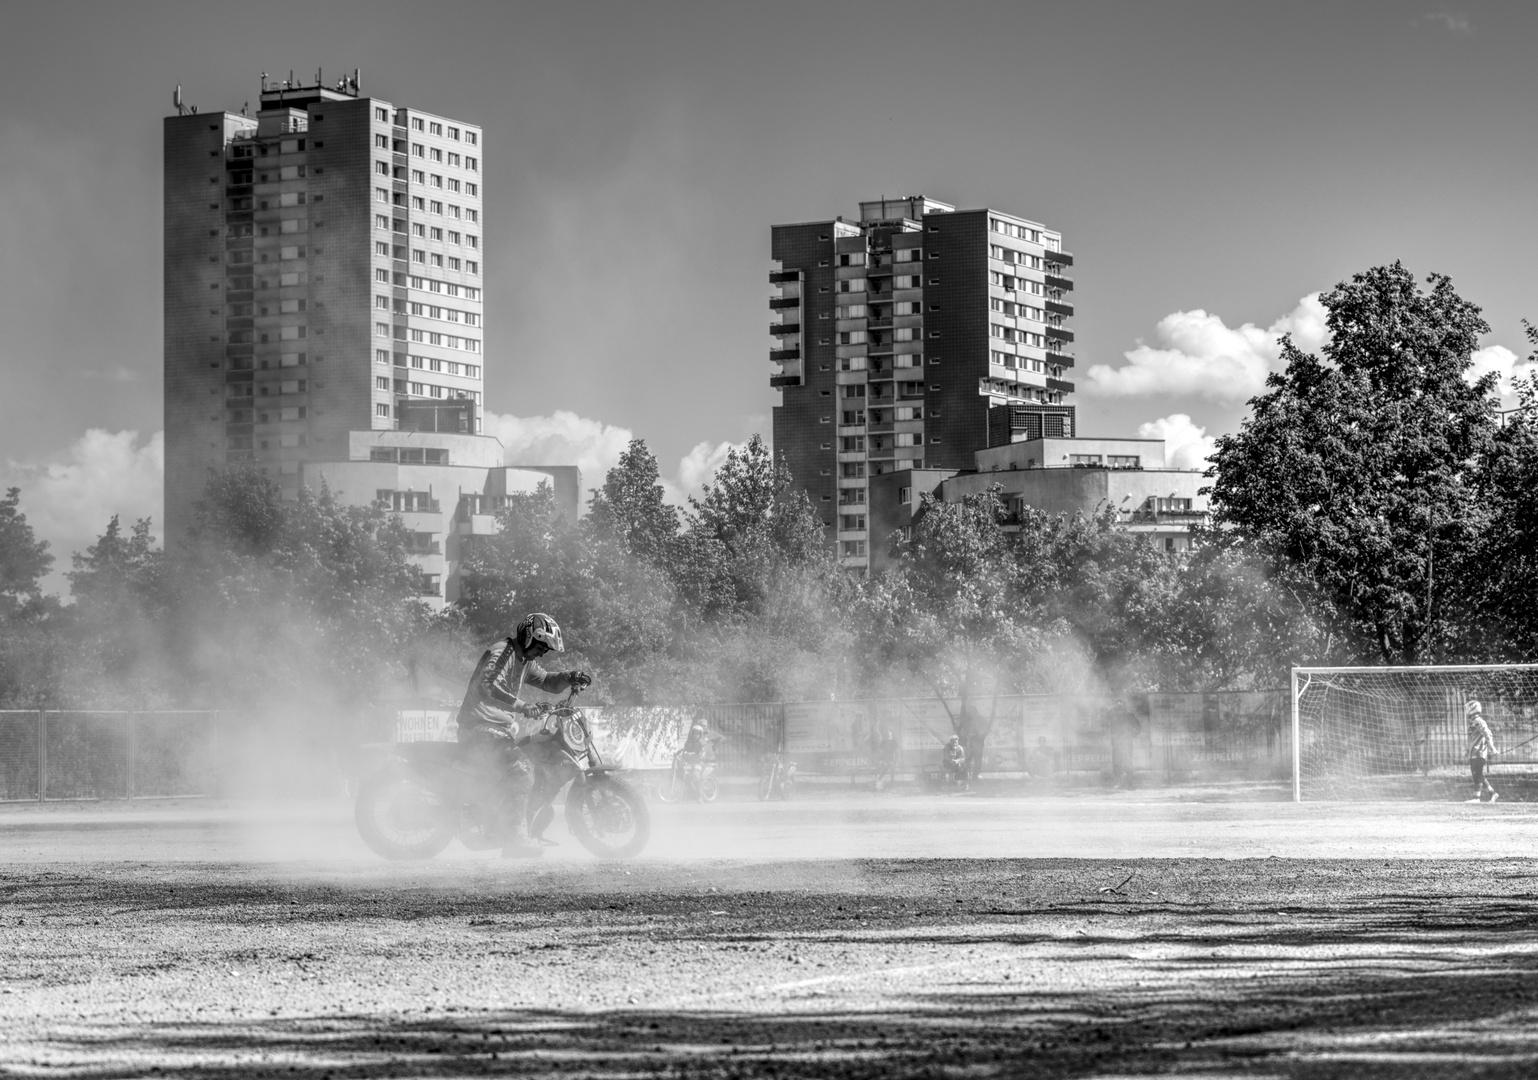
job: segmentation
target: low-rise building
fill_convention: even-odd
[[[910,526],[925,493],[943,502],[955,502],[998,486],[1011,517],[1028,508],[1052,514],[1095,514],[1110,506],[1122,528],[1145,535],[1167,551],[1188,549],[1193,527],[1207,521],[1208,499],[1200,493],[1206,482],[1202,470],[1169,467],[1162,439],[1027,438],[975,452],[976,468],[962,471],[923,469],[871,478],[867,513],[874,542],[872,568],[879,571],[890,565],[889,547],[894,534]]]
[[[411,561],[422,570],[421,596],[435,609],[458,599],[462,565],[482,539],[497,532],[496,516],[510,494],[535,491],[541,483],[551,483],[559,510],[575,521],[580,510],[581,474],[577,466],[506,466],[501,442],[497,438],[447,431],[349,431],[347,459],[306,461],[302,466],[301,483],[317,491],[323,483],[343,502],[360,506],[382,501],[401,518],[412,539]]]

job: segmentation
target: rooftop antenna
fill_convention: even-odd
[[[241,116],[247,116],[249,107],[249,100],[243,104],[241,111]]]
[[[361,68],[355,68],[352,79],[352,87],[355,94],[359,91]]]
[[[261,85],[262,92],[266,93],[268,88],[267,81],[269,77],[268,73],[264,71],[261,75],[262,84]]]
[[[315,83],[318,86],[323,85],[322,68],[318,66]]]
[[[178,84],[173,95],[173,102],[179,115],[187,115],[187,110],[183,103],[182,96],[182,89],[180,84]]]

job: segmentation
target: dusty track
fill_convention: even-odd
[[[1112,856],[1132,833],[1219,850],[1317,846],[1317,857],[1217,858],[891,858],[886,826],[871,826],[872,858],[784,858],[787,835],[813,854],[820,832],[841,832],[870,803],[809,804],[797,811],[727,806],[667,810],[660,830],[709,854],[728,840],[777,852],[765,862],[710,858],[599,865],[568,852],[540,867],[470,857],[406,867],[379,864],[346,847],[334,813],[251,821],[234,811],[58,811],[0,816],[0,1075],[122,1076],[682,1075],[687,1076],[1189,1075],[1530,1076],[1538,1072],[1538,911],[1531,865],[1521,858],[1409,859],[1421,831],[1433,856],[1460,834],[1500,848],[1532,835],[1526,808],[1352,807],[1360,839],[1345,839],[1337,810],[1110,800],[894,801],[879,818],[903,822],[916,849],[1010,837],[1029,827],[1047,849],[1053,821],[1091,821],[1085,854]],[[328,860],[260,862],[278,829],[297,847],[339,845]],[[1332,858],[1344,847],[1400,837],[1376,859]],[[249,845],[240,861],[212,861],[206,848]],[[1137,871],[1120,893],[1099,892]]]

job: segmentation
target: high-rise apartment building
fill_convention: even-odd
[[[1029,432],[1033,438],[1074,436],[1070,303],[1072,257],[1063,248],[1061,234],[1036,222],[994,209],[959,210],[930,198],[912,197],[861,202],[860,218],[775,226],[772,230],[772,335],[777,339],[769,357],[780,366],[769,382],[784,394],[774,413],[774,446],[785,453],[796,480],[822,513],[845,566],[869,567],[872,537],[867,514],[869,476],[922,467],[955,470],[974,468],[974,452]]]
[[[484,374],[482,152],[479,126],[359,94],[356,76],[326,85],[263,81],[257,114],[185,111],[164,120],[165,530],[169,545],[184,536],[210,467],[238,461],[257,463],[292,496],[307,464],[374,452],[352,434],[403,430],[474,435],[479,429]],[[451,450],[423,445],[413,451],[413,463],[449,465]]]
[[[482,132],[477,125],[360,95],[356,76],[329,86],[263,82],[258,114],[185,111],[164,120],[165,534],[169,548],[184,539],[211,468],[249,462],[275,480],[285,498],[324,484],[345,503],[383,505],[401,517],[425,602],[437,607],[457,599],[463,561],[497,526],[496,513],[511,496],[549,482],[563,513],[578,515],[582,480],[575,466],[506,466],[501,442],[481,433],[484,366]]]

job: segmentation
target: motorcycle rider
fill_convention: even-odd
[[[580,690],[591,684],[591,675],[579,670],[549,672],[536,662],[547,653],[565,651],[561,631],[552,616],[537,612],[527,615],[509,637],[485,651],[476,666],[458,715],[458,740],[472,746],[499,789],[498,807],[506,840],[503,857],[530,857],[542,854],[541,846],[528,834],[528,797],[533,784],[533,769],[521,746],[519,718],[542,718],[551,710],[548,702],[532,704],[519,700],[519,694],[526,685],[554,694],[574,687]]]
[[[683,776],[702,766],[713,757],[712,750],[713,744],[724,736],[707,731],[704,718],[696,718],[690,728],[683,746],[676,755],[674,766],[676,775]]]

